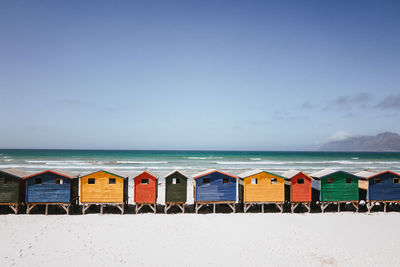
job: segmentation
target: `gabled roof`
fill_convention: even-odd
[[[239,178],[233,175],[228,174],[221,171],[215,170],[217,169],[211,169],[201,172],[198,173],[193,176],[193,179],[196,179],[203,176],[216,172],[229,176],[233,178],[234,178],[238,179]]]
[[[356,175],[342,170],[335,170],[329,169],[325,169],[318,172],[316,172],[310,175],[312,177],[320,179],[326,178],[331,175],[335,173],[344,173],[348,175],[350,175],[354,177],[361,178]]]
[[[258,169],[253,169],[255,170],[250,170],[242,173],[238,175],[238,177],[243,178],[244,178],[258,174],[263,172],[262,170]]]
[[[66,178],[72,179],[77,177],[80,175],[75,174],[75,173],[60,169],[53,169],[51,170],[47,170],[37,173],[24,177],[24,179],[27,179],[36,176],[46,173],[51,173],[56,174],[62,176]]]
[[[0,172],[2,172],[19,178],[23,178],[29,175],[29,173],[18,169],[12,168],[6,168],[8,169],[4,169],[0,170]]]
[[[261,173],[265,173],[275,176],[285,179],[286,178],[278,174],[270,172],[257,169],[253,169],[255,170],[251,170],[238,175],[240,178],[244,178]]]
[[[301,171],[296,170],[292,169],[290,170],[289,170],[283,173],[282,176],[286,177],[285,178],[290,180],[291,179],[298,174],[301,173],[306,176],[310,178],[310,179],[314,179],[312,177]]]
[[[373,178],[381,175],[387,173],[393,174],[394,175],[400,177],[400,174],[394,173],[396,172],[388,171],[384,171],[379,173],[375,173],[371,176],[366,178],[367,179]]]
[[[361,171],[355,174],[355,175],[366,179],[379,173],[379,171],[370,169],[366,169],[366,170]]]
[[[329,175],[338,171],[339,170],[329,169],[325,169],[318,171],[311,174],[309,175],[312,177],[316,178],[320,178],[324,176]]]
[[[165,178],[166,178],[175,173],[178,173],[185,177],[187,179],[188,178],[185,174],[180,171],[176,169],[176,170],[171,171],[171,172],[166,175],[165,174]]]
[[[133,178],[133,179],[137,179],[136,178],[144,173],[146,173],[152,176],[156,179],[158,179],[158,176],[151,172],[152,171],[146,170],[142,172]]]
[[[91,175],[92,175],[99,172],[103,172],[116,176],[123,178],[126,178],[127,176],[119,173],[112,170],[101,170],[97,171],[87,174],[81,177],[85,177]]]

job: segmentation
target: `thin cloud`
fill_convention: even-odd
[[[305,101],[302,105],[301,107],[304,109],[313,109],[315,106],[308,101]]]
[[[375,108],[386,109],[400,109],[400,94],[393,94],[395,95],[390,95],[385,97],[382,101],[375,106]]]
[[[355,95],[349,96],[351,95],[343,96],[339,96],[332,100],[328,102],[326,106],[322,108],[323,111],[338,110],[338,108],[345,108],[348,110],[354,107],[360,108],[364,109],[370,106],[369,102],[370,103],[372,99],[371,95],[367,93],[360,93]]]

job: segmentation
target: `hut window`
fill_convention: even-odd
[[[172,180],[172,184],[179,184],[180,183],[180,179],[178,178],[173,178]]]
[[[334,183],[334,178],[327,178],[327,183],[330,184]]]
[[[203,184],[209,184],[210,183],[210,179],[208,178],[203,178]]]
[[[271,178],[271,184],[277,184],[277,179],[275,178]]]
[[[375,178],[374,180],[374,184],[376,184],[381,183],[381,179],[379,178]]]
[[[56,184],[63,184],[63,179],[62,178],[58,178],[57,180],[56,178]]]
[[[346,183],[352,183],[352,178],[346,178]]]
[[[4,183],[7,184],[11,184],[12,182],[11,178],[4,178]]]
[[[228,184],[229,182],[229,178],[223,178],[223,184]]]
[[[109,184],[116,184],[116,179],[114,178],[109,178]]]
[[[89,178],[88,180],[88,184],[95,184],[95,178]]]
[[[304,184],[304,179],[298,179],[297,182],[299,184]]]
[[[258,182],[257,178],[252,178],[251,180],[251,184],[257,184]]]
[[[149,184],[149,179],[141,179],[141,184]]]
[[[393,184],[399,184],[399,178],[393,178]]]
[[[42,179],[40,178],[35,178],[34,183],[37,184],[41,184],[42,183]]]

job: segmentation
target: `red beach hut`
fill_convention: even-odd
[[[158,187],[158,178],[153,174],[148,171],[145,171],[140,174],[134,178],[134,201],[136,204],[136,208],[135,210],[137,214],[143,206],[149,206],[156,214],[156,207]]]
[[[312,198],[312,183],[313,179],[309,176],[303,172],[295,170],[289,170],[282,175],[290,180],[290,198],[291,208],[292,214],[298,205],[303,205],[310,213]]]

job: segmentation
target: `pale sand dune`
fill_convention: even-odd
[[[118,215],[103,215],[93,214],[82,216],[44,215],[0,215],[0,258],[1,266],[128,266],[245,266],[298,266],[398,266],[400,259],[399,253],[400,241],[400,213],[375,213],[371,215],[346,212],[345,213],[307,214],[209,214],[205,215],[187,214],[166,215],[162,214]]]

